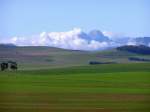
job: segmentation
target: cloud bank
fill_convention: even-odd
[[[98,30],[94,30],[88,33],[83,32],[82,30],[78,28],[74,28],[73,30],[65,32],[52,32],[46,33],[48,32],[43,32],[40,34],[28,37],[13,37],[8,40],[1,40],[1,43],[11,43],[20,46],[48,46],[62,48],[66,49],[79,50],[101,50],[118,46],[125,45],[133,45],[137,44],[136,41],[130,38],[116,38],[118,39],[112,38],[115,34],[114,34],[111,32],[102,32]],[[147,44],[150,45],[150,43]]]
[[[42,32],[41,34],[32,36],[30,37],[13,37],[6,42],[12,43],[19,46],[46,46],[57,47],[66,49],[81,50],[95,50],[104,49],[108,47],[110,47],[116,45],[112,42],[108,42],[109,38],[105,36],[99,31],[95,30],[91,32],[88,34],[84,33],[81,29],[77,28],[74,28],[73,30],[65,32],[49,32],[51,33]]]

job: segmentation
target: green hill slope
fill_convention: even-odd
[[[11,60],[16,61],[19,65],[19,69],[42,69],[63,67],[74,66],[79,66],[88,65],[90,61],[105,62],[127,63],[129,63],[132,61],[128,60],[129,57],[141,57],[148,58],[149,60],[150,56],[148,55],[141,55],[133,53],[126,51],[122,51],[115,49],[108,50],[104,51],[92,51],[94,52],[85,51],[69,50],[57,48],[40,46],[31,46],[25,47],[9,46],[9,47],[0,45],[0,61],[6,61]]]

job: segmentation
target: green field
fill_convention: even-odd
[[[107,62],[126,63],[139,63],[136,61],[131,61],[127,59],[130,57],[135,57],[147,59],[150,59],[150,55],[145,55],[137,54],[130,52],[124,51],[120,51],[114,48],[115,49],[111,49],[102,51],[92,51],[94,52],[87,51],[83,51],[69,50],[57,48],[37,46],[33,47],[34,46],[20,47],[4,47],[0,46],[0,62],[12,60],[17,62],[19,66],[19,70],[27,70],[43,69],[58,68],[76,66],[86,66],[88,65],[90,61]]]
[[[150,63],[133,63],[135,64],[129,63],[131,64],[113,64],[99,65],[83,66],[73,67],[59,68],[39,70],[28,70],[10,71],[0,72],[0,112],[150,112]]]

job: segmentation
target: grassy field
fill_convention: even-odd
[[[60,68],[40,70],[24,70],[15,71],[11,72],[11,71],[0,72],[0,112],[150,112],[150,63],[137,63],[131,64],[118,64],[100,65],[82,66],[78,67]]]
[[[120,51],[114,48],[115,49],[111,49],[102,51],[92,51],[94,52],[86,51],[69,50],[63,49],[50,47],[38,46],[32,47],[34,46],[22,47],[4,47],[0,46],[0,62],[12,60],[17,62],[20,70],[26,70],[41,69],[58,68],[76,66],[84,66],[88,65],[90,61],[107,62],[126,63],[137,63],[137,61],[131,61],[127,59],[130,57],[136,57],[141,58],[150,59],[150,55],[145,55],[137,54],[125,51]]]

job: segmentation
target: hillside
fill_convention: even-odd
[[[121,51],[126,51],[138,54],[150,55],[150,47],[142,45],[136,46],[130,45],[126,45],[124,46],[118,47],[117,49]]]
[[[88,65],[90,61],[105,62],[125,63],[129,63],[131,62],[133,63],[135,61],[131,61],[127,58],[132,57],[140,57],[145,59],[150,59],[150,56],[148,55],[143,55],[121,50],[113,49],[102,51],[85,51],[69,50],[51,47],[39,46],[33,46],[23,47],[0,45],[0,61],[6,61],[11,60],[16,61],[19,65],[19,69],[39,69],[56,68],[60,67],[77,66]]]

